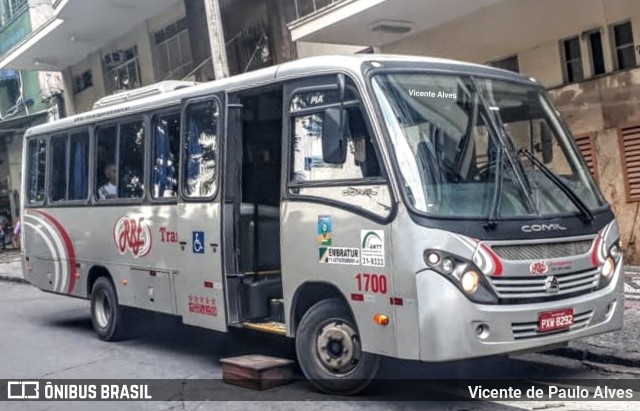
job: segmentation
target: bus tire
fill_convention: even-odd
[[[297,330],[295,343],[298,362],[305,376],[316,389],[329,394],[354,395],[364,390],[376,375],[379,367],[379,356],[362,351],[357,327],[349,309],[341,299],[334,298],[321,301],[312,306],[304,315]]]
[[[125,332],[124,309],[118,305],[117,293],[111,280],[106,277],[99,277],[93,285],[91,295],[91,315],[93,327],[99,338],[104,341],[115,341],[125,338]]]

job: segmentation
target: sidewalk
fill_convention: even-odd
[[[28,283],[23,276],[20,257],[20,250],[5,250],[0,252],[0,281],[14,282],[19,283]]]

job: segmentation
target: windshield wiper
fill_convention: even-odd
[[[529,151],[525,149],[521,149],[518,153],[526,157],[533,164],[539,168],[541,172],[559,188],[579,210],[585,222],[589,223],[595,219],[594,215],[584,201],[578,197],[572,189],[560,178]]]
[[[485,229],[490,230],[495,229],[497,225],[497,221],[501,203],[503,186],[503,175],[504,169],[503,160],[504,148],[497,146],[496,165],[496,169],[494,179],[494,189],[492,203],[487,223],[484,227]]]

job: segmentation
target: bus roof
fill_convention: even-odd
[[[176,90],[111,105],[30,128],[25,132],[25,137],[50,133],[142,112],[178,105],[184,98],[195,98],[223,91],[231,92],[270,84],[277,80],[283,80],[317,74],[345,71],[355,73],[360,72],[363,63],[374,62],[390,65],[402,64],[410,67],[484,76],[500,77],[507,80],[533,82],[534,80],[516,73],[496,68],[453,60],[427,57],[375,54],[357,54],[355,55],[336,55],[305,58],[226,78],[182,88]]]

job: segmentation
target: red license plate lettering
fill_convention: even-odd
[[[546,332],[567,329],[573,325],[574,321],[574,309],[564,309],[560,310],[540,313],[538,320],[539,325],[538,328],[539,332]]]

